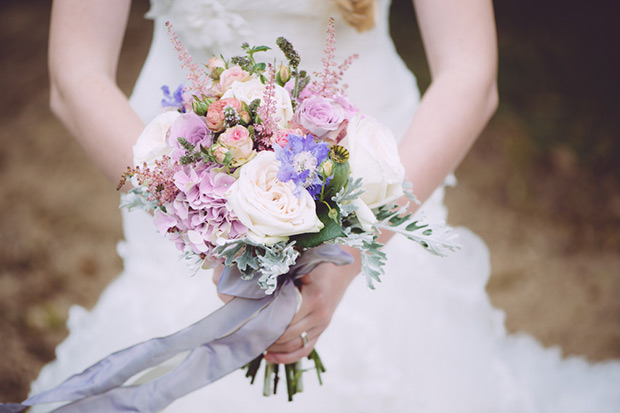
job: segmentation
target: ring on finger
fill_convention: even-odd
[[[302,338],[303,347],[305,347],[309,344],[309,340],[308,335],[306,331],[305,331],[300,334],[301,340]]]

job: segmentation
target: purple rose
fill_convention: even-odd
[[[304,100],[300,106],[296,114],[296,122],[315,136],[322,139],[336,139],[340,126],[345,119],[345,113],[341,105],[331,99],[318,96],[312,96]]]
[[[210,147],[213,142],[213,136],[211,132],[207,127],[205,122],[205,118],[200,116],[193,112],[189,112],[178,117],[171,126],[167,138],[167,144],[175,149],[171,157],[176,160],[185,154],[185,151],[178,141],[178,138],[182,137],[190,143],[196,146],[201,145],[205,147]]]

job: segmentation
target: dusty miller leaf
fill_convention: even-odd
[[[386,229],[403,235],[420,245],[429,252],[435,255],[442,256],[447,256],[449,252],[452,252],[461,248],[455,241],[457,234],[443,222],[431,224],[425,223],[422,218],[416,218],[407,212],[407,206],[400,208],[394,205],[390,208],[386,207],[382,207],[377,210],[375,214],[379,222],[374,225],[380,229]]]
[[[128,193],[122,196],[121,199],[120,208],[127,208],[128,211],[138,208],[147,211],[151,211],[157,208],[157,202],[148,200],[149,193],[142,187],[135,187],[128,191]]]
[[[338,207],[343,218],[348,216],[354,212],[357,208],[352,202],[360,197],[360,196],[364,191],[362,188],[362,178],[357,178],[349,177],[347,184],[337,193],[332,198]]]
[[[386,260],[386,255],[380,249],[384,246],[376,240],[376,235],[367,232],[355,233],[350,231],[350,228],[347,228],[347,236],[335,240],[335,244],[341,244],[356,248],[360,251],[361,260],[362,266],[361,270],[362,274],[365,278],[367,285],[370,289],[375,289],[374,282],[381,282],[381,277],[384,273],[384,267]]]

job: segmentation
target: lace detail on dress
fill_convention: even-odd
[[[193,49],[212,48],[223,48],[231,43],[231,39],[250,38],[254,34],[248,23],[241,15],[230,10],[230,2],[211,0],[151,0],[151,8],[145,17],[153,19],[161,17],[170,20],[186,45]]]

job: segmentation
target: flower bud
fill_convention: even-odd
[[[291,72],[288,66],[281,64],[278,68],[277,72],[276,73],[276,82],[281,86],[283,86],[290,80],[291,76]]]
[[[226,68],[225,63],[221,58],[215,57],[211,57],[213,58],[209,59],[206,66],[208,70],[209,75],[213,80],[217,80],[225,69]]]
[[[240,120],[243,125],[248,125],[250,121],[250,116],[248,112],[240,112],[239,114]]]
[[[327,159],[319,166],[319,173],[324,177],[330,177],[332,173],[333,167],[333,163],[331,160]]]
[[[217,144],[212,148],[213,152],[213,155],[216,161],[221,164],[225,164],[226,159],[229,152],[229,150],[225,147],[221,145]],[[228,159],[232,158],[229,154]]]
[[[331,180],[327,186],[324,191],[324,199],[328,201],[347,184],[350,174],[350,169],[348,161],[343,162],[329,161],[329,160],[323,163],[331,162],[332,166],[331,168],[332,176]]]
[[[205,97],[204,94],[202,99],[200,99],[195,96],[193,101],[191,102],[192,106],[192,110],[199,116],[205,116],[211,103],[215,102],[215,98],[209,97]]]

